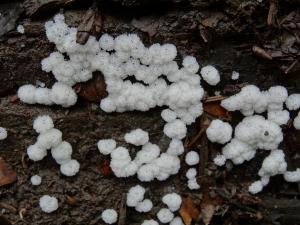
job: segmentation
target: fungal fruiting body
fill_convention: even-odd
[[[33,127],[39,135],[35,144],[31,145],[27,148],[27,154],[31,160],[35,161],[39,161],[43,159],[47,154],[47,150],[51,150],[51,155],[60,166],[60,172],[66,176],[72,176],[76,175],[79,171],[80,165],[77,160],[71,159],[72,153],[72,148],[71,144],[67,142],[62,140],[62,132],[59,130],[54,128],[54,124],[52,118],[47,115],[43,115],[36,118],[33,123]]]
[[[112,224],[116,223],[118,219],[118,215],[116,211],[113,209],[106,209],[102,212],[101,216],[102,220],[106,223],[108,224]]]
[[[41,197],[39,201],[39,205],[42,211],[46,212],[47,213],[51,213],[57,210],[58,208],[58,200],[54,197],[52,197],[48,195],[45,195]]]
[[[7,138],[7,130],[5,128],[1,127],[0,128],[0,140],[3,140]]]

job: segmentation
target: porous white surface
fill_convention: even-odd
[[[42,196],[39,200],[39,205],[42,211],[46,212],[47,213],[51,213],[57,210],[58,208],[58,202],[57,198],[49,196],[50,195],[46,195]]]
[[[174,215],[170,210],[166,208],[162,208],[162,210],[161,208],[157,214],[157,217],[160,222],[164,224],[167,223],[171,222],[173,220],[174,216]]]
[[[113,209],[106,209],[102,212],[101,216],[102,220],[107,224],[113,224],[117,222],[118,218],[118,213]]]
[[[30,179],[32,185],[37,186],[41,184],[42,180],[42,178],[38,175],[33,175]]]
[[[5,128],[1,127],[0,128],[0,140],[3,140],[7,138],[7,130]]]
[[[181,206],[182,200],[181,196],[176,193],[170,193],[165,195],[164,195],[162,199],[162,202],[167,205],[169,209],[173,212],[175,212],[175,211],[179,210],[180,206]]]
[[[61,164],[60,169],[61,173],[66,176],[72,176],[76,175],[79,172],[80,166],[79,162],[77,160],[71,159],[73,160],[70,160]]]
[[[101,139],[103,140],[99,140],[97,144],[98,149],[103,155],[107,155],[112,153],[111,152],[116,148],[116,141],[112,139]]]
[[[198,164],[200,159],[199,156],[199,154],[195,151],[189,151],[186,155],[185,157],[185,161],[188,165],[192,166]]]
[[[216,119],[212,121],[209,126],[206,130],[206,132],[208,139],[212,142],[221,143],[219,144],[224,144],[230,140],[232,136],[232,128],[230,124],[221,120],[217,119]]]

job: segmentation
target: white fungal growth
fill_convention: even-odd
[[[184,138],[186,135],[187,130],[186,126],[181,120],[177,119],[173,121],[168,123],[164,126],[164,132],[169,138],[173,138],[180,139]]]
[[[127,206],[131,207],[135,207],[137,206],[139,202],[143,201],[145,192],[145,190],[142,186],[138,185],[135,186],[130,188],[130,189],[127,194]]]
[[[147,212],[151,211],[151,210],[153,206],[153,204],[151,200],[149,199],[144,199],[144,200],[140,202],[135,206],[135,210],[138,212],[144,213]]]
[[[66,176],[73,176],[77,174],[79,172],[80,166],[79,162],[76,160],[72,159],[72,160],[67,161],[61,164],[60,169],[61,173]]]
[[[59,165],[60,163],[60,165],[71,160],[72,152],[72,148],[71,144],[65,141],[62,141],[59,145],[51,149],[51,152],[52,156]]]
[[[170,223],[170,225],[184,225],[184,224],[181,218],[179,217],[175,217]]]
[[[33,125],[33,127],[37,133],[43,133],[50,130],[50,129],[54,128],[54,124],[52,118],[50,116],[46,115],[41,115],[43,116],[39,116],[34,120]]]
[[[159,225],[159,223],[157,221],[153,220],[144,220],[142,224],[140,225]]]
[[[174,216],[174,215],[170,210],[166,208],[162,208],[162,210],[161,208],[157,214],[157,217],[160,222],[164,224],[167,223],[171,222],[173,220]]]
[[[72,148],[71,144],[67,142],[62,140],[62,132],[54,127],[53,121],[51,117],[47,115],[38,116],[34,121],[33,126],[34,128],[39,135],[35,144],[31,145],[27,148],[27,153],[30,159],[34,161],[39,161],[43,159],[47,154],[47,150],[51,148],[51,153],[53,158],[55,159],[56,163],[60,164],[60,169],[61,173],[67,176],[73,176],[78,173],[80,166],[77,160],[74,160],[71,158],[72,154]]]
[[[290,114],[289,111],[285,110],[281,110],[283,111],[268,111],[268,116],[267,114],[268,120],[269,120],[279,125],[282,125],[287,124],[290,118]]]
[[[47,213],[51,213],[57,210],[58,208],[58,200],[54,197],[52,197],[48,195],[45,195],[41,197],[39,201],[39,205],[42,211],[46,212]]]
[[[220,81],[220,76],[218,70],[214,67],[210,65],[206,66],[202,68],[200,73],[201,73],[202,78],[209,84],[213,86],[217,85]]]
[[[22,33],[20,34],[24,34],[25,33],[25,29],[24,29],[23,25],[18,25],[17,28],[17,32]]]
[[[285,102],[286,106],[289,110],[298,110],[300,107],[300,94],[293,94],[289,95]]]
[[[233,70],[231,77],[232,80],[238,80],[240,75],[238,72],[234,71]]]
[[[298,168],[294,171],[286,171],[284,174],[284,179],[288,182],[299,182],[300,180],[300,168]]]
[[[166,152],[166,153],[171,155],[178,156],[182,154],[183,154],[184,150],[184,147],[182,141],[178,139],[172,139],[170,143]]]
[[[112,224],[116,223],[118,219],[118,215],[116,211],[113,209],[106,209],[102,212],[101,216],[102,220],[107,224]]]
[[[165,205],[166,204],[171,211],[174,212],[178,210],[179,210],[180,207],[182,202],[181,196],[176,193],[170,193],[163,196],[162,201]]]
[[[99,140],[97,144],[98,149],[103,155],[107,155],[112,153],[111,152],[116,148],[116,141],[112,139],[102,139],[104,140]]]
[[[7,138],[7,130],[5,128],[1,127],[0,128],[0,140],[3,140]]]
[[[216,142],[222,144],[224,144],[230,140],[232,136],[232,128],[230,124],[226,122],[224,122],[218,119],[216,119],[212,121],[209,126],[206,130],[206,132],[208,139],[212,142]]]
[[[42,179],[39,175],[35,175],[31,177],[30,180],[32,185],[37,186],[41,184],[42,180]]]
[[[293,122],[293,126],[298,130],[300,130],[300,112],[298,112],[298,115],[294,118]]]
[[[126,142],[134,145],[138,146],[146,144],[149,140],[149,137],[148,132],[144,131],[141,129],[135,129],[137,130],[132,130],[132,131],[126,134],[125,135],[124,137]]]
[[[186,163],[191,166],[195,165],[199,163],[199,154],[195,151],[190,151],[186,154],[185,161]]]

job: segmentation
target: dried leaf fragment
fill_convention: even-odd
[[[0,158],[0,186],[2,186],[10,184],[16,181],[17,176],[15,171],[13,170],[12,169],[4,160]]]
[[[183,220],[185,224],[186,225],[190,225],[193,220],[196,221],[198,221],[199,220],[200,212],[198,208],[195,205],[191,197],[187,196],[189,197],[184,198],[180,209],[179,212],[179,213]]]
[[[84,83],[76,84],[75,87],[74,86],[76,92],[83,98],[91,102],[97,102],[97,103],[103,98],[107,96],[106,87],[106,83],[105,83],[103,75],[96,71],[92,79]]]
[[[224,119],[230,120],[231,117],[229,112],[220,105],[220,101],[210,101],[212,102],[208,102],[204,103],[203,108],[204,112],[208,113],[209,114],[214,117]]]
[[[100,173],[105,177],[108,177],[112,175],[112,170],[109,164],[110,164],[108,160],[103,160],[103,162],[102,162],[100,167],[99,168]]]
[[[90,35],[90,34],[97,35],[101,32],[102,24],[102,19],[100,14],[97,8],[93,7],[93,8],[88,9],[84,16],[83,17],[81,22],[78,27],[77,36],[76,42],[80,44],[85,44],[87,41]]]
[[[221,12],[213,12],[210,16],[202,21],[201,20],[201,24],[205,27],[208,27],[213,28],[217,26],[218,22],[224,18],[224,14]]]

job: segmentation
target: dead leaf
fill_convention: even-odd
[[[269,26],[272,25],[273,25],[273,26],[277,24],[277,20],[278,6],[278,0],[270,0],[270,5],[267,19],[267,23]]]
[[[103,160],[101,163],[101,164],[99,168],[100,173],[105,177],[107,177],[111,176],[113,172],[112,171],[110,166],[110,162],[107,160]]]
[[[133,19],[131,23],[134,27],[146,33],[148,33],[149,37],[153,37],[157,32],[158,24],[159,26],[158,20],[157,18],[151,17],[143,17],[138,19]]]
[[[2,186],[10,184],[16,181],[17,176],[15,171],[11,169],[11,168],[4,160],[0,158],[0,186]]]
[[[201,20],[201,24],[205,27],[209,27],[212,28],[216,27],[220,20],[222,20],[224,18],[224,14],[221,12],[212,12],[210,16],[202,21]]]
[[[74,196],[70,196],[68,194],[66,197],[66,202],[70,205],[76,205],[77,204],[77,200]]]
[[[103,75],[99,72],[95,72],[93,78],[90,80],[84,83],[80,83],[75,85],[74,88],[76,92],[77,93],[83,98],[91,102],[97,102],[97,103],[102,99],[107,96],[106,87],[106,83],[105,83]]]
[[[76,42],[80,44],[85,44],[87,41],[90,35],[91,34],[96,35],[96,36],[100,34],[102,26],[102,18],[97,8],[95,7],[91,7],[93,8],[88,9],[86,13],[84,15],[81,22],[78,27],[77,36]]]
[[[273,59],[271,55],[263,49],[257,46],[253,46],[252,50],[255,55],[263,59],[267,60],[271,60]]]
[[[191,197],[187,197],[185,198],[184,198],[180,209],[179,212],[179,213],[183,220],[185,224],[186,225],[190,225],[194,219],[195,222],[196,221],[198,221],[200,216],[200,212],[198,208],[195,205],[192,198]]]
[[[204,205],[204,207],[202,209],[202,219],[205,225],[209,225],[212,218],[214,214],[215,210],[215,206],[211,204],[206,204],[208,205]]]
[[[208,102],[204,103],[203,108],[204,112],[205,112],[214,117],[222,119],[230,120],[231,118],[231,116],[229,112],[220,105],[221,102],[219,101],[211,101],[213,102]]]

